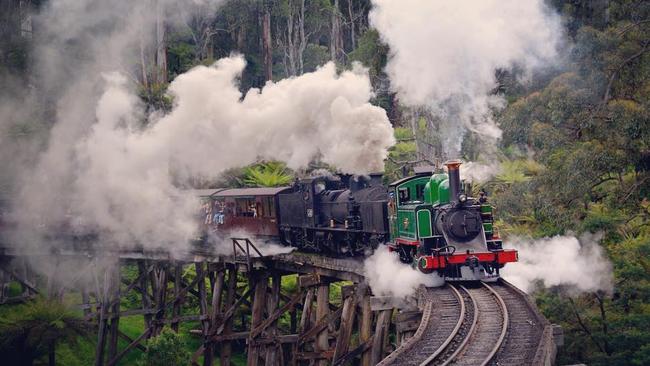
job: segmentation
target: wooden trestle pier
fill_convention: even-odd
[[[199,322],[199,329],[192,330],[203,342],[191,357],[194,364],[213,365],[218,357],[221,365],[230,365],[235,343],[246,348],[248,365],[375,365],[418,328],[421,314],[414,302],[372,296],[363,275],[362,261],[353,259],[338,259],[298,253],[263,256],[248,239],[233,239],[233,253],[222,255],[206,252],[173,253],[158,251],[125,251],[59,250],[55,252],[34,252],[0,247],[0,285],[17,280],[25,291],[21,298],[6,298],[0,290],[0,303],[20,300],[42,292],[51,297],[63,297],[66,292],[81,293],[83,315],[96,326],[97,334],[95,365],[118,365],[126,354],[137,349],[144,350],[143,341],[159,334],[167,326],[178,333],[180,322]],[[145,330],[133,339],[119,330],[120,318],[132,315],[144,315]],[[281,288],[282,276],[299,274],[295,291],[286,292]],[[340,298],[332,299],[330,292],[333,284],[343,281]],[[122,300],[126,297],[140,301],[138,308],[122,308]],[[128,280],[122,276],[125,265],[138,272],[134,279]],[[32,266],[37,263],[49,263],[40,269],[39,282]],[[198,312],[188,313],[185,304],[198,304]],[[280,317],[288,318],[289,326],[278,327]]]

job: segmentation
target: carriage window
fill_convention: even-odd
[[[255,200],[252,198],[235,198],[236,206],[236,213],[235,211],[236,216],[246,216],[250,217],[257,216],[257,210]]]
[[[263,214],[262,216],[271,218],[275,218],[275,210],[273,197],[262,197],[261,200]]]
[[[410,193],[408,188],[407,187],[403,187],[398,189],[399,202],[401,203],[408,202],[410,199]]]

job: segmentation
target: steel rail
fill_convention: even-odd
[[[476,328],[478,321],[478,308],[477,303],[475,298],[464,286],[460,285],[461,288],[467,293],[469,297],[472,302],[474,311],[472,324],[468,331],[466,336],[458,347],[455,351],[442,365],[443,366],[449,365],[450,363],[454,361],[461,351],[463,351],[465,347],[476,330]]]
[[[439,356],[449,345],[458,333],[464,321],[466,311],[466,307],[465,302],[462,296],[459,292],[454,286],[450,286],[454,293],[457,297],[461,306],[459,319],[455,327],[442,345],[430,356],[424,361],[419,366],[427,366]]]
[[[481,284],[488,289],[493,295],[497,300],[501,307],[502,312],[503,316],[502,328],[500,336],[492,350],[486,359],[480,366],[484,366],[491,362],[493,358],[501,347],[506,336],[508,330],[509,324],[509,319],[508,310],[506,305],[502,297],[490,286],[484,283]]]

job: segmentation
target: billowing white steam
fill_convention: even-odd
[[[578,238],[571,236],[559,236],[535,240],[516,238],[509,239],[508,243],[519,251],[519,262],[508,264],[501,272],[503,277],[521,289],[527,292],[533,290],[536,283],[540,282],[547,287],[563,285],[578,291],[594,291],[601,290],[612,293],[613,285],[613,279],[612,266],[598,243],[600,235],[586,234]]]
[[[120,245],[182,246],[193,233],[199,208],[195,197],[175,184],[193,176],[214,177],[227,168],[249,164],[261,159],[285,160],[291,168],[305,167],[315,157],[348,173],[364,174],[382,170],[388,147],[394,143],[393,131],[384,110],[368,103],[373,94],[366,70],[356,64],[351,71],[338,73],[333,63],[297,78],[268,83],[262,90],[253,89],[242,95],[237,82],[245,66],[244,57],[235,55],[218,61],[212,66],[199,66],[176,78],[169,86],[174,108],[166,115],[153,117],[146,114],[135,92],[134,78],[142,72],[138,67],[141,43],[150,52],[157,19],[144,2],[121,0],[106,2],[95,0],[53,0],[43,11],[44,28],[39,29],[49,41],[37,49],[39,74],[56,99],[57,120],[51,131],[47,147],[35,167],[25,177],[21,196],[15,202],[17,217],[28,231],[41,224],[57,231],[66,217],[77,217],[72,226],[84,230],[89,227],[103,235],[103,240]],[[160,0],[156,3],[167,9],[162,15],[166,24],[182,23],[191,12],[174,12],[180,5],[193,3],[211,9],[220,1]],[[84,57],[71,57],[76,54],[66,49],[72,43]]]
[[[435,274],[425,274],[413,268],[407,264],[401,263],[397,255],[388,251],[387,247],[379,247],[374,254],[366,259],[364,263],[364,273],[368,281],[374,295],[381,296],[385,296],[406,297],[414,294],[416,289],[421,285],[432,287],[442,286],[445,281]]]
[[[249,164],[260,158],[286,161],[291,168],[305,167],[316,156],[348,173],[365,173],[382,169],[387,149],[393,142],[392,128],[383,109],[370,105],[371,89],[365,70],[358,68],[338,75],[333,64],[329,64],[312,73],[275,83],[270,82],[261,90],[250,90],[244,97],[238,89],[237,80],[246,65],[242,56],[234,56],[217,61],[212,67],[199,66],[176,78],[168,87],[176,102],[173,110],[155,122],[152,128],[142,131],[132,129],[138,117],[137,98],[128,91],[125,77],[106,75],[108,87],[98,104],[97,119],[88,136],[77,146],[76,153],[82,163],[77,171],[76,192],[79,204],[76,208],[88,219],[103,229],[124,236],[117,241],[124,243],[128,239],[161,243],[189,238],[194,227],[193,215],[197,208],[193,197],[172,185],[171,171],[184,175],[214,176],[227,168]]]
[[[480,183],[486,182],[499,173],[501,168],[499,164],[495,162],[489,163],[469,162],[464,164],[463,164],[460,170],[461,179],[467,181],[467,182]]]
[[[503,100],[491,92],[497,85],[495,75],[496,69],[510,69],[516,65],[526,73],[553,60],[557,55],[557,47],[561,32],[560,18],[547,8],[543,0],[486,0],[482,1],[466,0],[451,1],[431,0],[372,0],[373,8],[370,14],[370,21],[390,48],[390,56],[386,69],[391,81],[392,88],[397,92],[401,103],[410,106],[426,106],[440,118],[439,130],[445,152],[450,158],[459,156],[463,135],[468,130],[476,132],[487,142],[494,143],[502,133],[491,118],[491,109],[503,105]]]

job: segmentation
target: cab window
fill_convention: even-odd
[[[424,190],[425,184],[417,184],[416,187],[416,200],[420,201],[424,201]]]
[[[410,193],[408,187],[403,187],[398,189],[398,193],[399,201],[400,204],[406,202],[410,201]]]

